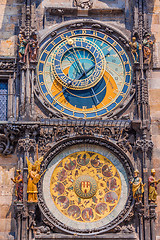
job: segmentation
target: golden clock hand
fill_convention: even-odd
[[[72,48],[75,55],[72,56],[75,56],[78,61],[79,65],[81,69],[79,70],[82,70],[84,73],[84,70],[82,66],[81,62],[80,62],[76,52],[74,46],[74,42],[73,39],[67,38],[67,43],[71,46],[73,47],[74,48]],[[69,51],[70,53],[70,50]]]
[[[85,72],[81,63],[82,62],[80,62],[74,47],[73,46],[73,51],[75,55],[77,60],[78,60],[79,65],[81,69],[79,70],[83,70],[81,71]]]
[[[76,57],[69,49],[68,53],[69,51],[70,53],[73,57],[76,63],[77,63]],[[81,72],[82,69],[80,69],[78,63],[77,66],[80,72]]]
[[[83,72],[78,78],[78,80],[82,78],[80,77],[83,77],[85,75],[95,67],[95,65],[91,66],[88,70]]]
[[[73,82],[77,79],[75,79],[67,83],[68,86],[66,87],[54,96],[55,99],[60,93],[61,93],[65,91],[72,83]]]

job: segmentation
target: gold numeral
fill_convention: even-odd
[[[40,60],[39,62],[44,64],[45,62],[46,61]]]
[[[86,30],[83,29],[82,32],[82,34],[86,34]]]
[[[76,35],[75,34],[75,32],[73,31],[71,31],[72,36]]]
[[[118,89],[115,89],[113,92],[116,94],[119,92]]]
[[[84,113],[84,119],[86,119],[87,115],[88,114]]]
[[[114,99],[110,96],[107,98],[110,100]]]
[[[45,53],[48,55],[49,53],[50,52],[45,49],[44,52]]]

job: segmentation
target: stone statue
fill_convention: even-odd
[[[41,177],[40,173],[39,175],[40,170],[40,166],[42,161],[43,161],[43,157],[41,157],[33,164],[31,163],[27,157],[26,156],[28,167],[28,181],[27,190],[28,198],[28,202],[38,202],[37,195],[38,191],[37,190],[37,184],[39,181]]]
[[[13,180],[13,178],[10,179],[15,183],[16,187],[15,192],[15,194],[17,198],[17,202],[18,201],[22,202],[23,200],[23,178],[21,174],[21,170],[16,170],[16,175]]]
[[[19,37],[19,44],[18,45],[19,47],[18,54],[19,52],[20,62],[25,62],[26,51],[27,41],[25,38],[23,33],[20,33],[18,37]]]
[[[152,169],[151,171],[151,175],[148,180],[149,192],[149,202],[152,203],[156,203],[157,195],[157,185],[160,181],[160,179],[156,180],[155,177],[155,169]]]
[[[139,171],[136,169],[134,172],[134,177],[130,182],[132,185],[132,189],[133,197],[137,202],[141,202],[142,200],[143,195],[144,191],[144,183],[143,185],[142,180],[139,176]]]
[[[80,7],[84,9],[88,9],[92,7],[93,3],[93,1],[91,0],[74,0],[74,6]]]
[[[31,38],[29,42],[29,61],[32,62],[37,62],[38,48],[39,48],[38,44],[37,35],[38,34],[34,33],[31,35]]]
[[[143,41],[143,49],[144,59],[144,63],[150,65],[151,61],[152,53],[152,48],[154,43],[155,42],[150,39],[151,35],[150,34],[146,34]]]
[[[139,61],[139,50],[141,50],[141,45],[136,41],[136,37],[133,36],[132,38],[132,42],[129,43],[129,44],[131,47],[131,52],[134,62],[134,63],[138,63]]]

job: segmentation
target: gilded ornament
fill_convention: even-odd
[[[155,177],[155,173],[156,173],[155,169],[151,169],[151,175],[148,180],[149,192],[149,198],[148,198],[150,203],[156,203],[157,197],[157,185],[160,181],[160,179],[156,180]]]
[[[141,46],[136,39],[136,38],[134,35],[132,38],[132,42],[129,43],[129,44],[131,48],[131,52],[134,62],[134,63],[138,63],[139,61],[139,51],[141,50]]]
[[[80,222],[93,222],[101,219],[105,217],[112,212],[117,205],[119,201],[121,194],[121,180],[118,172],[116,168],[110,160],[101,155],[101,154],[89,151],[81,151],[69,155],[60,161],[61,162],[57,165],[52,174],[50,184],[50,192],[54,203],[61,213],[73,220]]]
[[[42,161],[43,161],[43,157],[41,157],[33,164],[29,161],[28,157],[26,157],[28,168],[28,179],[27,190],[28,198],[28,202],[38,202],[37,195],[38,191],[37,190],[37,184],[39,181],[41,177],[40,173],[39,175],[40,170],[40,166]]]
[[[142,181],[142,178],[139,177],[139,171],[136,169],[134,172],[134,176],[132,180],[130,182],[132,185],[132,191],[133,197],[137,202],[141,202],[142,200],[143,195],[144,191],[144,185]]]

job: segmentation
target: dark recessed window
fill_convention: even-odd
[[[4,121],[7,120],[7,114],[8,98],[8,81],[4,80],[0,80],[0,121]]]

